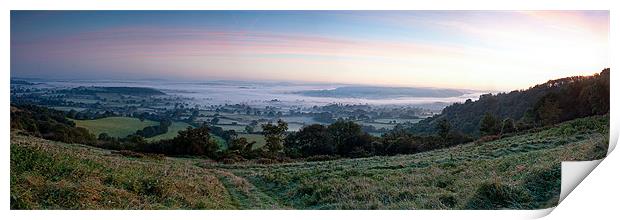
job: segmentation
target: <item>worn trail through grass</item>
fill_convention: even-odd
[[[238,176],[230,172],[222,170],[212,170],[216,175],[221,182],[223,183],[231,197],[234,205],[240,209],[285,209],[287,208],[281,205],[273,198],[269,196],[263,192],[246,179]]]

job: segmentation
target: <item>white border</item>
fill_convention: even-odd
[[[142,1],[96,0],[39,1],[31,0],[2,2],[3,12],[1,26],[3,31],[1,48],[2,54],[2,73],[0,91],[0,102],[5,103],[2,107],[1,120],[4,125],[0,131],[3,143],[3,151],[0,158],[2,162],[0,192],[3,219],[126,219],[146,218],[151,219],[223,219],[248,219],[252,218],[287,219],[373,219],[377,218],[390,219],[432,218],[447,219],[484,219],[538,217],[549,213],[552,209],[535,211],[363,211],[9,211],[9,142],[9,113],[10,33],[10,10],[148,10],[206,10],[210,9],[265,10],[282,10],[286,9],[309,10],[372,10],[387,9],[410,10],[548,10],[611,10],[611,27],[617,24],[618,16],[614,16],[615,6],[612,1],[600,0],[585,1],[579,0],[520,0],[503,1],[483,0],[446,0],[424,1],[402,0],[377,0],[337,1],[321,0],[307,1],[281,0],[263,1],[259,3],[255,0],[231,0],[215,2],[188,0],[167,1],[161,0]],[[574,217],[579,214],[584,217],[605,216],[612,216],[615,210],[610,206],[592,204],[614,204],[620,193],[607,187],[618,187],[610,183],[618,183],[615,178],[617,172],[613,168],[618,167],[617,158],[613,161],[604,161],[593,173],[594,184],[588,177],[573,193],[577,198],[571,200],[573,196],[569,195],[550,217]],[[615,145],[618,139],[618,120],[615,116],[618,111],[618,103],[612,98],[612,108],[611,127],[611,145]],[[610,53],[612,58],[619,47],[610,39],[612,47]],[[612,97],[618,96],[618,89],[612,86]],[[576,196],[583,190],[594,196]],[[612,74],[612,85],[618,84],[618,78]],[[611,36],[619,36],[616,29],[611,28]],[[563,208],[564,203],[570,203],[572,208]]]
[[[114,9],[123,10],[241,10],[572,10],[607,10],[611,8],[611,1],[605,0],[590,0],[586,2],[579,0],[523,0],[519,1],[509,0],[500,1],[482,0],[470,0],[466,1],[454,0],[439,0],[429,1],[407,0],[385,0],[378,2],[374,0],[343,0],[339,1],[325,0],[275,0],[258,2],[254,0],[199,1],[191,0],[181,0],[171,1],[163,0],[137,1],[107,0],[65,0],[49,1],[23,0],[8,3],[9,8],[13,10],[26,9],[31,10],[35,9],[58,10],[110,10]]]

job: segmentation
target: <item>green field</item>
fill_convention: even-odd
[[[238,120],[234,120],[226,118],[218,118],[219,120],[218,124],[226,125],[227,124],[243,124]]]
[[[77,126],[86,128],[97,136],[101,133],[107,133],[113,137],[125,137],[136,132],[138,130],[148,126],[156,125],[159,123],[148,120],[141,121],[137,118],[123,117],[109,117],[95,120],[74,120]],[[147,141],[156,141],[164,139],[171,139],[177,136],[178,132],[187,128],[187,126],[194,127],[189,124],[184,122],[173,122],[169,128],[167,133],[155,136],[150,138],[146,138]]]
[[[249,142],[255,141],[256,143],[252,146],[255,148],[261,147],[265,145],[266,143],[266,142],[263,135],[259,134],[248,134],[244,133],[242,134],[238,134],[239,139],[241,137],[242,137],[246,138],[248,142]]]
[[[214,126],[218,127],[222,127],[221,128],[226,131],[229,130],[233,130],[238,133],[243,132],[245,132],[245,125],[223,125],[219,124]]]
[[[157,141],[165,139],[171,139],[175,138],[178,134],[179,131],[184,130],[189,126],[190,127],[194,127],[189,124],[184,122],[173,122],[171,126],[168,128],[168,132],[164,134],[158,135],[150,138],[146,138],[146,140],[151,142],[153,141]],[[221,149],[226,149],[227,147],[226,141],[220,137],[212,134],[212,138],[220,145]]]
[[[184,122],[173,122],[169,128],[167,133],[159,135],[149,138],[145,139],[148,141],[156,141],[164,139],[171,139],[177,136],[178,132],[182,130],[185,130],[188,126],[190,127],[194,127],[189,124]]]
[[[560,188],[560,162],[568,160],[590,160],[605,157],[609,140],[609,116],[599,116],[566,122],[537,132],[525,133],[489,142],[465,144],[451,148],[410,155],[382,156],[354,159],[342,159],[318,162],[297,162],[267,165],[251,162],[236,164],[222,164],[209,160],[193,158],[165,158],[161,159],[128,157],[88,146],[67,144],[11,133],[11,187],[11,209],[538,209],[557,205]]]
[[[96,135],[103,133],[107,133],[109,135],[113,137],[125,137],[131,134],[133,134],[138,130],[148,126],[158,125],[158,122],[147,120],[141,121],[137,118],[123,117],[108,117],[106,118],[91,120],[73,120],[76,124],[76,126],[85,128],[87,129]]]

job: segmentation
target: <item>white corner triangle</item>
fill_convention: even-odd
[[[586,161],[568,161],[562,162],[561,177],[561,191],[559,200],[558,204],[562,202],[579,184],[601,163],[603,159],[598,160]]]

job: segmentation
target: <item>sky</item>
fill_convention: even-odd
[[[312,82],[498,90],[523,89],[548,80],[572,75],[591,75],[609,66],[609,11],[11,11],[11,76],[56,79],[158,79],[181,80],[255,80]]]

